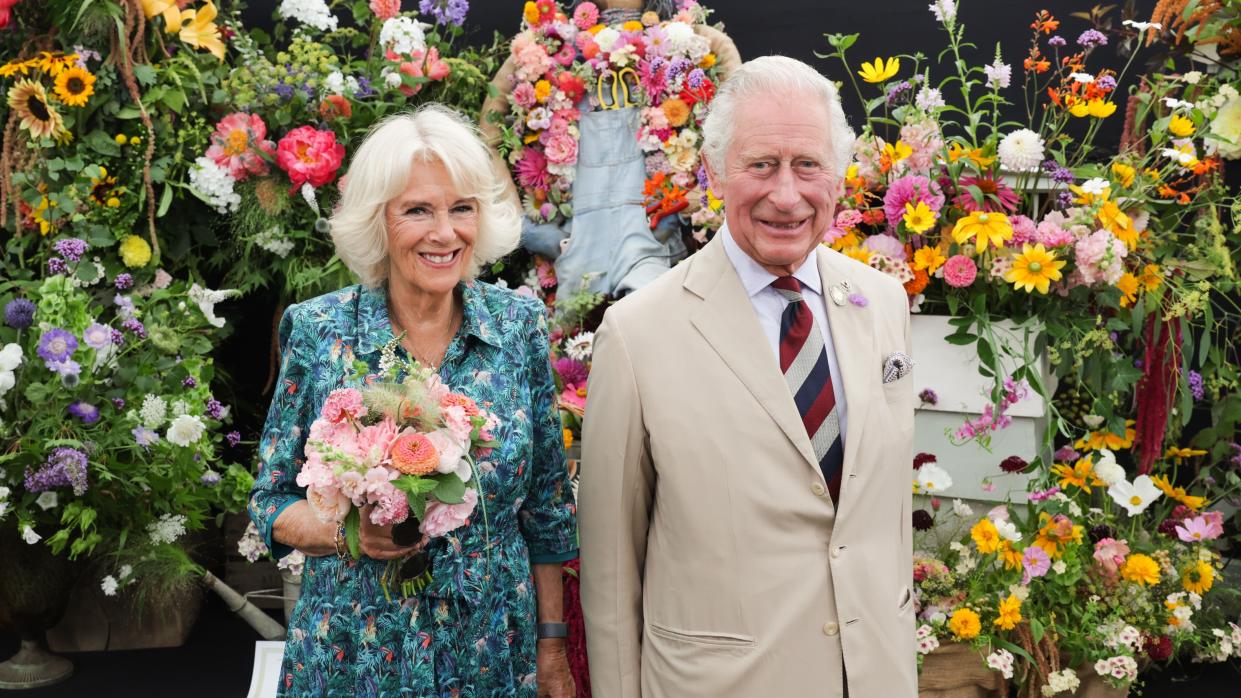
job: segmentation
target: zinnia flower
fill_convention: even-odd
[[[1137,553],[1129,556],[1121,568],[1121,576],[1125,579],[1146,586],[1152,586],[1158,584],[1160,580],[1160,570],[1159,563],[1146,554]]]
[[[975,280],[977,273],[977,268],[972,260],[964,255],[957,254],[948,259],[943,268],[943,279],[951,286],[955,288],[962,288],[970,286]]]
[[[1021,253],[1013,258],[1012,267],[1003,278],[1013,284],[1015,289],[1031,292],[1036,289],[1042,294],[1048,294],[1050,282],[1060,280],[1062,276],[1060,269],[1067,263],[1063,260],[1057,260],[1054,252],[1047,251],[1041,242],[1036,245],[1025,244]]]
[[[391,459],[392,467],[405,474],[419,476],[426,475],[436,471],[440,462],[439,454],[430,440],[424,433],[408,432],[398,437],[391,447]]]
[[[41,83],[23,79],[14,84],[8,93],[8,104],[20,120],[20,126],[30,132],[31,136],[35,138],[53,137],[63,131],[63,118],[48,102],[46,91]]]
[[[976,211],[968,216],[958,220],[952,231],[952,236],[957,243],[962,244],[973,239],[979,252],[985,252],[990,245],[1000,249],[1013,235],[1013,231],[1006,215],[999,213],[991,213]]]
[[[80,67],[72,67],[58,74],[54,82],[54,90],[59,100],[68,106],[82,107],[86,105],[89,99],[94,93],[95,76],[85,69]]]
[[[862,68],[858,73],[867,83],[878,83],[886,81],[895,75],[899,70],[900,66],[900,62],[899,58],[893,57],[886,61],[882,58],[877,58],[872,62],[862,62]]]

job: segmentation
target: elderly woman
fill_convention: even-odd
[[[435,105],[383,120],[359,146],[349,170],[347,187],[331,223],[337,253],[363,283],[291,306],[281,320],[282,369],[260,444],[261,467],[248,510],[277,557],[296,549],[308,555],[301,596],[290,621],[278,696],[415,696],[572,696],[574,691],[564,650],[561,563],[577,556],[574,504],[566,473],[543,308],[537,301],[473,279],[481,267],[501,257],[518,245],[519,215],[503,196],[505,182],[475,130],[451,110]],[[393,540],[392,530],[362,519],[360,561],[338,555],[337,526],[319,521],[295,481],[309,428],[329,392],[341,386],[355,358],[376,372],[382,348],[401,336],[398,350],[435,369],[444,383],[486,405],[502,420],[497,447],[480,467],[480,490],[487,498],[488,527],[474,521],[444,537],[403,547]],[[379,581],[387,562],[424,549],[434,579],[414,597],[387,599]]]

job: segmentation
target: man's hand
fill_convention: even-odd
[[[539,698],[576,698],[576,689],[568,664],[565,638],[551,638],[537,641],[537,694]]]

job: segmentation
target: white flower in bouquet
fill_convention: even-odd
[[[1094,82],[1094,76],[1088,73],[1074,72],[1069,77],[1079,84],[1088,84]]]
[[[56,492],[52,491],[43,491],[35,501],[36,504],[44,511],[54,508],[58,505],[58,497]]]
[[[323,87],[326,94],[341,95],[355,95],[360,89],[360,85],[357,79],[353,76],[345,76],[340,70],[334,71],[324,78]]]
[[[1131,27],[1140,32],[1146,31],[1152,28],[1158,30],[1162,30],[1162,24],[1158,23],[1139,22],[1137,21],[1127,19],[1122,21],[1123,25]]]
[[[992,522],[1001,537],[1011,542],[1015,542],[1020,540],[1022,536],[1016,525],[1006,519],[993,518]]]
[[[196,416],[183,414],[174,419],[168,429],[165,439],[178,446],[187,447],[200,439],[205,431],[205,424]]]
[[[119,585],[117,579],[111,575],[106,575],[101,581],[101,589],[105,595],[111,597],[116,595]]]
[[[333,31],[337,29],[338,20],[331,12],[324,0],[283,0],[277,10],[277,15],[284,19],[292,19],[322,31]]]
[[[214,310],[215,305],[233,296],[238,295],[239,291],[232,289],[211,290],[194,283],[188,293],[191,300],[196,303],[200,310],[206,318],[208,323],[218,328],[224,327],[225,320],[216,316]]]
[[[939,22],[945,25],[951,25],[955,20],[957,9],[956,0],[936,0],[927,7],[934,15]]]
[[[565,352],[569,357],[579,361],[588,361],[593,353],[593,344],[594,332],[583,332],[573,337],[566,342],[565,347]]]
[[[929,111],[946,106],[946,103],[939,89],[925,86],[916,94],[915,103],[918,108],[924,111]]]
[[[5,394],[15,386],[15,373],[9,369],[4,371],[0,371],[0,397]]]
[[[148,393],[143,400],[142,406],[139,411],[139,416],[142,421],[144,426],[148,429],[156,429],[160,427],[166,418],[167,412],[167,402],[160,397]]]
[[[1131,483],[1123,479],[1108,487],[1108,493],[1116,503],[1125,508],[1129,516],[1135,516],[1141,513],[1163,494],[1147,475],[1140,475]]]
[[[1220,108],[1210,126],[1208,134],[1205,138],[1206,145],[1213,148],[1223,158],[1233,160],[1241,158],[1241,98],[1234,97]],[[1227,139],[1229,143],[1214,136]]]
[[[1107,179],[1095,177],[1085,181],[1081,186],[1083,192],[1089,194],[1099,196],[1110,191],[1110,184]]]
[[[385,21],[381,28],[379,41],[380,45],[399,54],[411,54],[425,52],[426,48],[425,29],[431,26],[406,16],[398,16]]]
[[[24,541],[29,545],[33,545],[39,542],[43,538],[28,524],[23,527],[21,534]]]
[[[1191,102],[1185,101],[1170,97],[1163,98],[1163,103],[1170,108],[1175,110],[1180,109],[1193,109],[1195,105]]]
[[[986,87],[997,87],[1001,89],[1007,88],[1011,82],[1011,75],[1012,69],[1010,65],[1003,63],[998,56],[993,63],[982,67],[987,76]]]
[[[1075,693],[1080,685],[1080,681],[1074,670],[1070,668],[1048,674],[1047,679],[1047,685],[1042,686],[1042,692],[1044,696],[1051,696],[1062,692]]]
[[[164,514],[158,520],[148,524],[147,531],[151,542],[155,544],[170,544],[186,533],[185,525],[187,521],[187,516],[180,514]]]
[[[283,259],[287,257],[294,248],[293,240],[285,236],[279,224],[276,224],[256,235],[253,241],[255,245]]]
[[[228,172],[209,158],[203,156],[197,158],[189,173],[191,189],[196,195],[219,213],[224,214],[236,211],[241,202],[241,196],[234,191],[235,180]]]
[[[21,346],[15,343],[8,343],[0,351],[0,371],[13,371],[20,366],[23,360],[24,354]]]
[[[255,524],[251,521],[238,541],[238,553],[252,563],[257,561],[261,557],[267,553],[268,549]]]
[[[961,518],[964,518],[973,515],[973,511],[971,507],[960,499],[953,499],[953,508],[954,514]]]
[[[939,643],[932,626],[923,623],[916,631],[917,650],[919,654],[926,655],[933,651],[939,647]]]
[[[986,662],[989,667],[1002,674],[1006,680],[1013,678],[1013,668],[1014,656],[1006,650],[1000,649],[987,656]]]
[[[1190,71],[1182,75],[1181,78],[1185,83],[1192,85],[1196,85],[1201,81],[1203,74],[1199,71]]]
[[[915,479],[916,491],[922,494],[943,492],[952,486],[952,479],[946,470],[932,463],[926,463],[919,469]]]
[[[1107,449],[1103,449],[1098,452],[1098,462],[1094,465],[1093,470],[1094,474],[1109,487],[1118,483],[1125,479],[1125,472],[1122,466],[1117,463],[1114,453]]]
[[[278,569],[287,571],[291,574],[300,576],[304,569],[305,558],[304,554],[295,550],[291,553],[281,558],[277,563]]]
[[[1044,158],[1044,142],[1037,132],[1024,128],[1011,132],[1003,137],[998,146],[998,156],[1004,168],[1016,172],[1037,171]]]

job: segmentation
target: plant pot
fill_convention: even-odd
[[[1116,688],[1109,684],[1103,677],[1098,675],[1091,666],[1084,666],[1077,669],[1077,675],[1081,683],[1075,694],[1075,698],[1127,698],[1129,694],[1129,687]]]
[[[57,623],[65,613],[80,567],[64,557],[53,555],[44,543],[29,545],[21,539],[14,526],[0,527],[0,614],[0,627],[21,636],[21,647],[17,654],[0,664],[0,689],[27,689],[50,685],[67,679],[73,672],[73,665],[67,660],[50,653],[46,644],[45,631]]]
[[[141,599],[132,586],[123,588],[113,597],[106,596],[93,576],[85,576],[73,591],[65,618],[47,633],[48,644],[53,650],[65,652],[127,650],[179,647],[185,643],[198,617],[203,602],[203,589],[194,580],[168,588],[152,589]]]
[[[294,608],[300,597],[302,582],[302,576],[299,574],[293,574],[287,571],[282,571],[281,574],[283,585],[283,600],[286,625],[290,624]]]
[[[925,657],[918,681],[919,698],[1000,698],[1000,675],[986,666],[984,658],[968,644],[956,643],[945,643]]]

